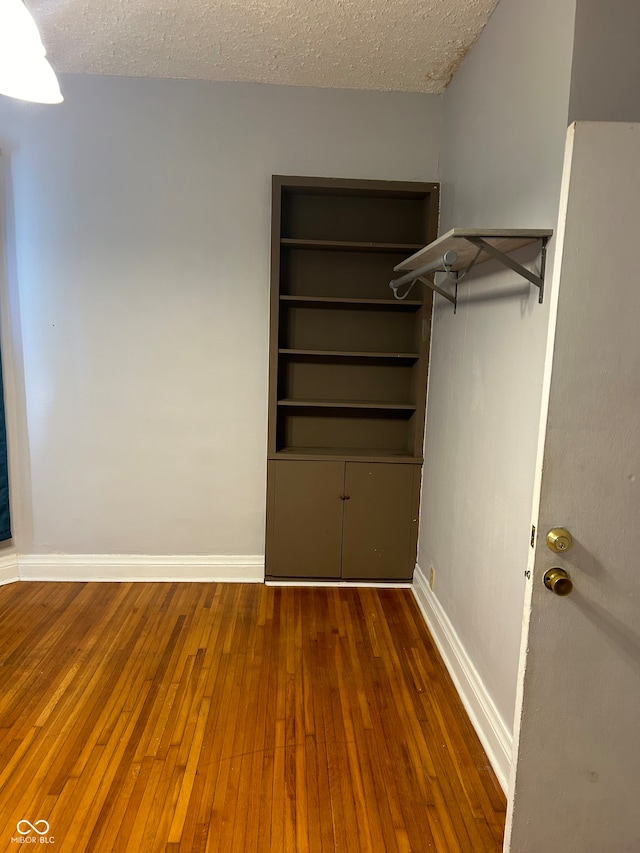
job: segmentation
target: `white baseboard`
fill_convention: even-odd
[[[430,588],[421,568],[416,565],[412,590],[430,632],[460,696],[461,700],[495,772],[503,791],[507,793],[512,757],[512,736],[501,717],[491,697],[444,610]]]
[[[6,555],[0,556],[0,585],[11,583],[19,580],[18,555],[14,553]]]
[[[134,582],[138,581],[205,582],[264,582],[264,559],[262,555],[235,556],[187,555],[164,556],[144,555],[86,555],[49,554],[45,555],[18,555],[19,579],[25,581],[119,581]]]

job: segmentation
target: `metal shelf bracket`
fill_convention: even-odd
[[[469,236],[464,239],[476,246],[481,250],[528,281],[539,289],[539,295],[538,302],[542,305],[544,292],[544,280],[546,261],[546,254],[548,237],[541,237],[541,266],[540,275],[535,274],[514,260],[509,256],[479,237],[473,237]],[[469,271],[470,266],[465,273]]]

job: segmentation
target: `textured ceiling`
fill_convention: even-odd
[[[60,72],[202,79],[326,87],[439,93],[444,89],[488,19],[498,0],[25,0],[39,26],[52,66]]]

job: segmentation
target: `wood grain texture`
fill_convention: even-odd
[[[339,850],[348,853],[497,853],[501,850],[505,800],[408,590],[268,587],[238,584],[20,583],[0,588],[0,851],[17,849],[18,821],[48,821],[57,851],[112,851],[322,853]]]

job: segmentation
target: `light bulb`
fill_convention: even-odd
[[[41,40],[35,21],[21,0],[0,0],[0,94],[28,101],[51,104],[60,103],[63,99],[55,73],[46,58],[46,52]]]

